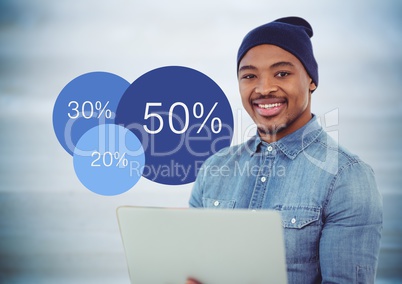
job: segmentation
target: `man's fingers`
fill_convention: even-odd
[[[189,277],[189,279],[188,277],[185,284],[202,284],[202,283],[193,278]]]

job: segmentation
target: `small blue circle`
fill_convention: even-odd
[[[116,109],[123,94],[130,84],[124,79],[114,74],[105,72],[91,72],[79,76],[68,83],[61,91],[55,103],[53,111],[53,127],[58,141],[67,152],[72,155],[76,144],[83,134],[94,126],[106,123],[114,123]]]
[[[73,154],[73,163],[76,174],[81,183],[91,191],[98,194],[108,196],[117,195],[125,192],[132,188],[140,179],[144,170],[145,158],[144,150],[140,141],[132,132],[121,126],[113,124],[103,124],[92,128],[82,135],[75,148]]]
[[[153,70],[141,76],[130,85],[122,97],[116,111],[115,123],[130,129],[141,141],[146,155],[146,163],[143,172],[143,176],[150,180],[163,184],[172,185],[186,184],[194,181],[201,165],[207,158],[221,149],[230,145],[233,133],[233,114],[229,103],[223,91],[214,81],[204,74],[191,68],[176,66],[169,66]]]

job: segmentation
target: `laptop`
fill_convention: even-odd
[[[287,283],[283,230],[279,213],[275,211],[267,210],[262,211],[240,210],[186,209],[152,208],[122,206],[117,209],[117,214],[120,231],[127,261],[130,280],[134,284],[184,284],[188,277],[194,278],[204,284],[230,284]]]

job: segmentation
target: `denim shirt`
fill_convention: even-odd
[[[305,126],[277,141],[270,144],[263,142],[257,134],[245,143],[223,149],[205,161],[196,179],[189,202],[190,207],[198,207],[222,209],[274,209],[281,213],[284,232],[288,279],[288,283],[374,283],[378,259],[382,225],[382,199],[378,191],[372,169],[358,158],[339,146],[322,128],[315,116]]]

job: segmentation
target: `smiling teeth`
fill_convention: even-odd
[[[280,103],[277,103],[273,104],[258,104],[259,107],[262,108],[266,109],[280,106],[282,104]]]

